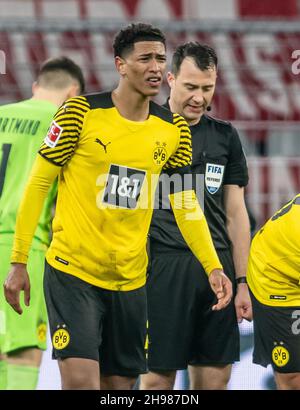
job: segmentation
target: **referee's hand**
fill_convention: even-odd
[[[20,293],[23,289],[24,293],[24,301],[26,306],[29,306],[30,300],[30,282],[28,273],[25,264],[17,263],[11,264],[11,269],[4,284],[4,292],[6,300],[18,314],[22,314],[23,311],[20,304]]]
[[[233,293],[232,288],[232,284],[230,280],[221,269],[214,269],[209,275],[208,279],[212,290],[215,294],[218,300],[218,303],[212,307],[212,310],[220,310],[226,307],[230,303]]]

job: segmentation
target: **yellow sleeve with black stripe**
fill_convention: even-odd
[[[192,159],[192,146],[191,135],[189,127],[184,118],[177,114],[173,114],[173,124],[177,126],[179,131],[179,142],[176,151],[170,157],[165,165],[164,164],[163,170],[166,170],[174,168],[179,168],[191,165]]]
[[[172,207],[177,224],[183,237],[191,250],[202,265],[208,275],[215,269],[223,269],[215,249],[214,246],[206,219],[200,206],[195,193],[193,190],[187,190],[168,195]]]
[[[175,192],[169,195],[169,198],[179,230],[191,250],[202,265],[208,275],[215,269],[223,269],[215,249],[213,243],[206,219],[201,209],[194,190],[189,189],[185,191],[182,183],[183,189],[179,192]],[[192,161],[192,143],[190,130],[184,118],[177,114],[173,114],[173,122],[178,128],[180,132],[180,136],[179,143],[175,152],[169,159],[162,170],[167,171],[177,172],[182,175],[188,171]]]
[[[60,171],[60,167],[64,166],[72,156],[76,148],[83,126],[85,114],[89,111],[90,107],[85,97],[81,96],[67,100],[58,110],[53,119],[52,125],[58,126],[61,131],[60,135],[56,143],[51,146],[47,142],[47,136],[41,147],[35,162],[19,208],[16,224],[16,229],[11,262],[26,263],[33,236],[38,223],[43,204],[50,186]]]
[[[42,145],[39,151],[39,154],[52,163],[59,166],[64,166],[72,156],[74,152],[81,133],[86,113],[90,110],[90,106],[85,97],[81,96],[79,97],[75,97],[68,100],[60,108],[55,115],[53,119],[53,123],[57,124],[62,130],[61,134],[57,143],[54,147],[49,146],[46,141]]]
[[[11,259],[11,263],[27,263],[29,251],[46,196],[50,187],[60,171],[60,167],[54,165],[44,159],[38,155],[35,161],[26,187],[20,205],[17,216],[13,247]]]

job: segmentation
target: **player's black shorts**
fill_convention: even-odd
[[[266,367],[270,364],[276,372],[283,373],[289,373],[300,372],[300,307],[279,307],[265,305],[259,302],[250,291],[251,296],[254,320],[254,343],[253,362]]]
[[[147,282],[148,315],[149,319],[149,351],[148,364],[149,370],[157,371],[181,369],[185,369],[188,364],[199,365],[226,365],[239,360],[239,332],[233,300],[225,309],[219,311],[212,311],[212,306],[218,302],[210,287],[206,273],[198,261],[190,251],[175,251],[161,246],[156,242],[150,241],[151,261]],[[219,257],[226,273],[234,283],[234,268],[230,250],[218,251]]]
[[[130,291],[110,291],[92,285],[74,276],[55,269],[46,262],[44,281],[45,300],[47,305],[53,350],[53,359],[73,357],[92,359],[99,361],[101,374],[134,377],[147,371],[146,358],[146,334],[147,314],[146,291],[145,287]]]

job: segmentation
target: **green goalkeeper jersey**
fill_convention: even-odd
[[[0,106],[0,243],[12,244],[15,228],[16,216],[22,195],[32,167],[33,162],[46,134],[53,116],[58,109],[55,105],[47,101],[41,100],[30,99],[17,103]],[[49,232],[51,220],[51,211],[56,192],[56,184],[54,184],[50,190],[41,215],[33,240],[32,247],[36,249],[45,249],[45,245],[49,244]]]

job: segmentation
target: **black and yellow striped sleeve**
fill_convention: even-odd
[[[47,160],[57,166],[62,166],[66,164],[73,154],[79,139],[82,129],[84,120],[86,113],[90,110],[90,106],[87,100],[84,96],[75,97],[68,100],[61,106],[55,115],[49,128],[48,133],[38,153]]]
[[[173,123],[179,130],[180,137],[178,146],[176,152],[172,155],[162,169],[166,170],[174,168],[180,168],[185,167],[191,165],[192,159],[192,148],[191,133],[188,125],[184,118],[179,115],[175,113],[173,116]]]

